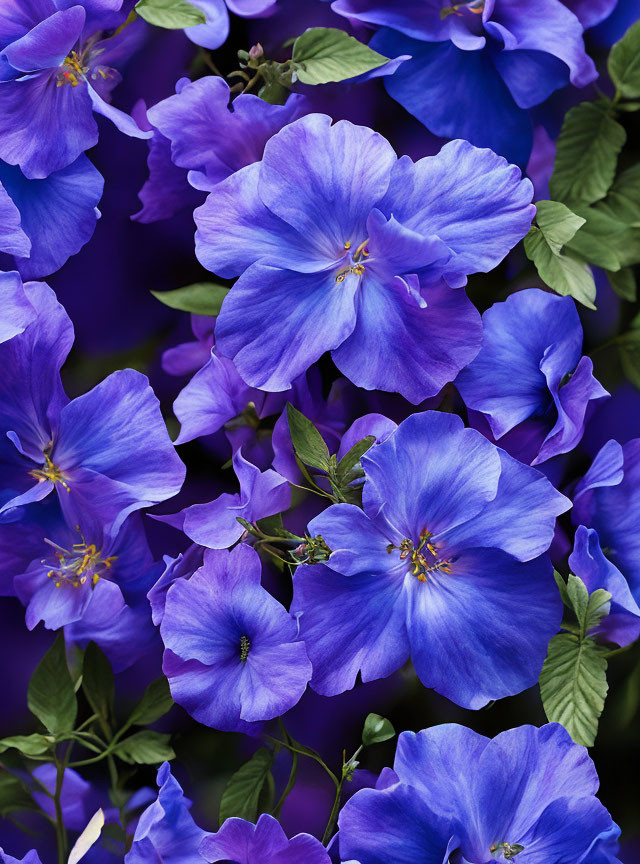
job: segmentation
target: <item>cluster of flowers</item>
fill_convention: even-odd
[[[624,648],[640,637],[640,437],[604,443],[585,474],[559,489],[558,461],[579,447],[588,420],[609,396],[583,351],[583,328],[573,299],[528,286],[478,312],[464,290],[469,276],[493,272],[528,233],[534,217],[534,184],[522,173],[534,155],[543,103],[568,84],[584,88],[598,76],[584,43],[585,28],[610,43],[640,10],[624,0],[479,0],[449,6],[439,0],[336,0],[325,8],[339,27],[368,28],[371,48],[398,60],[381,71],[387,93],[446,143],[433,156],[400,158],[382,134],[344,118],[333,123],[314,92],[291,93],[282,105],[232,90],[219,75],[178,79],[173,96],[126,114],[109,103],[122,65],[146,35],[128,0],[2,0],[0,7],[0,507],[0,594],[21,600],[29,629],[63,630],[67,646],[99,644],[116,672],[129,668],[160,639],[171,695],[196,721],[217,730],[255,735],[298,703],[308,688],[329,697],[392,674],[410,659],[422,684],[464,708],[477,709],[535,685],[564,611],[552,566],[573,546],[568,564],[591,593],[603,588],[611,597],[594,639]],[[197,826],[167,762],[158,770],[159,793],[138,820],[126,864],[221,862],[240,864],[388,864],[507,861],[523,864],[614,864],[619,830],[598,798],[594,763],[560,725],[520,726],[490,739],[452,723],[399,736],[395,764],[344,804],[329,849],[307,833],[288,839],[275,818],[229,819],[213,835]],[[163,372],[188,378],[173,406],[181,428],[175,444],[225,442],[239,490],[171,512],[142,513],[178,495],[187,475],[146,375],[130,369],[114,372],[88,392],[69,400],[60,374],[74,341],[73,324],[46,279],[91,239],[104,180],[84,153],[98,142],[97,112],[126,135],[147,140],[149,173],[136,221],[150,223],[194,208],[196,258],[216,278],[234,281],[217,316],[192,315],[193,339],[163,352]],[[280,14],[277,0],[194,0],[207,21],[184,31],[198,47],[218,49],[229,33],[229,12],[248,18]],[[295,441],[289,405],[312,423],[333,468],[367,439],[337,486],[328,466],[311,477]],[[292,546],[292,602],[268,589],[266,539]],[[144,530],[149,517],[184,534],[183,553],[157,561]],[[70,828],[83,828],[88,812],[77,813],[83,779],[69,769],[63,799]],[[339,373],[327,395],[318,363],[328,351]],[[289,531],[269,537],[263,520],[283,514]],[[318,494],[292,506],[292,489],[311,486]],[[47,764],[38,782],[56,785]],[[0,862],[17,862],[0,848]]]

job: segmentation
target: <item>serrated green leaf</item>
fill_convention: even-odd
[[[344,483],[349,473],[359,462],[361,458],[371,447],[375,442],[375,436],[366,436],[365,438],[357,442],[350,448],[340,461],[337,467],[337,480],[339,484]]]
[[[328,448],[321,435],[313,423],[289,403],[287,403],[287,415],[288,425],[293,446],[296,454],[302,463],[320,470],[328,471],[330,467],[330,456]]]
[[[55,735],[73,730],[77,712],[77,699],[67,664],[65,649],[64,637],[61,632],[33,673],[28,688],[27,700],[29,709],[43,724],[48,731]]]
[[[20,735],[8,737],[0,740],[0,753],[12,748],[16,749],[26,756],[35,756],[42,755],[50,750],[55,743],[55,739],[51,736],[47,736],[36,733],[25,736]]]
[[[637,388],[640,389],[640,330],[636,329],[632,329],[616,339],[620,361],[625,375],[630,382]]]
[[[134,708],[126,724],[127,727],[134,725],[146,726],[156,721],[170,710],[173,704],[168,682],[166,677],[162,676],[149,684],[142,698]]]
[[[637,298],[637,287],[633,271],[630,267],[626,267],[614,272],[608,271],[606,275],[613,291],[622,299],[633,303]]]
[[[577,204],[588,205],[605,197],[614,180],[618,157],[626,140],[625,130],[601,107],[585,102],[571,109],[567,112],[557,144],[553,173],[549,185],[551,196],[554,200],[564,202],[570,207]]]
[[[206,23],[206,17],[203,11],[185,0],[139,0],[135,7],[137,14],[150,24],[167,29],[182,29]]]
[[[395,736],[395,729],[389,720],[375,713],[370,713],[366,718],[362,734],[362,742],[364,746],[370,746],[374,744],[383,742],[392,738]]]
[[[298,79],[304,84],[317,85],[346,80],[368,72],[383,65],[389,60],[340,29],[318,27],[309,29],[294,41],[292,59]]]
[[[238,817],[254,823],[260,811],[260,801],[264,786],[268,783],[274,756],[273,752],[267,748],[261,748],[253,755],[251,759],[232,775],[223,793],[220,804],[219,819],[221,825],[227,818]]]
[[[596,288],[590,268],[572,252],[564,248],[586,221],[575,214],[559,201],[542,201],[537,204],[536,221],[537,225],[533,225],[524,240],[524,246],[527,256],[535,265],[542,281],[559,294],[571,296],[589,308],[595,309],[594,302],[596,294]]]
[[[29,793],[24,783],[16,776],[0,768],[0,816],[4,816],[13,811],[39,809]]]
[[[545,712],[549,722],[559,722],[565,727],[574,741],[588,747],[594,744],[600,716],[603,710],[608,688],[606,677],[607,662],[600,647],[590,638],[582,640],[573,634],[563,633],[553,637],[549,644],[548,653],[540,677],[540,691]]]
[[[630,27],[622,38],[611,49],[608,60],[608,68],[609,74],[620,96],[624,98],[631,99],[640,97],[640,21]]]
[[[115,686],[113,673],[109,661],[103,652],[94,642],[89,642],[84,655],[82,677],[82,687],[86,697],[94,713],[105,720],[109,719],[113,712]]]
[[[175,754],[170,744],[170,735],[150,730],[142,730],[118,742],[113,751],[121,760],[129,764],[155,764],[173,759]]]
[[[215,316],[219,315],[222,304],[230,289],[225,286],[215,283],[195,283],[174,290],[166,291],[150,291],[152,295],[161,302],[171,308],[205,316]]]

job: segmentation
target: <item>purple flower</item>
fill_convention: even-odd
[[[272,817],[267,814],[262,814],[255,825],[240,818],[227,819],[216,834],[206,836],[200,847],[200,853],[207,862],[227,862],[231,861],[235,864],[303,864],[331,864],[331,860],[326,850],[316,838],[308,834],[299,834],[289,840],[279,823]]]
[[[489,701],[519,692],[537,682],[549,639],[560,627],[561,609],[549,559],[543,555],[552,541],[556,517],[571,505],[538,471],[515,461],[453,415],[430,411],[407,418],[385,443],[378,445],[361,459],[364,471],[363,510],[348,504],[333,505],[309,524],[311,535],[321,535],[333,551],[325,566],[299,567],[295,576],[292,612],[298,616],[313,669],[312,688],[327,696],[352,688],[359,672],[364,682],[390,675],[411,656],[420,680],[461,706],[478,709]]]
[[[564,4],[578,17],[585,30],[592,27],[606,19],[618,4],[618,0],[563,0]],[[622,6],[626,0],[622,0]]]
[[[171,864],[197,864],[203,860],[198,853],[198,847],[207,833],[197,826],[189,812],[192,803],[184,795],[181,786],[172,775],[169,763],[165,761],[157,772],[158,797],[141,815],[135,830],[132,847],[124,858],[125,864],[147,864],[158,861],[171,862]]]
[[[590,402],[609,395],[593,376],[593,364],[590,358],[582,355],[582,329],[574,301],[569,297],[561,297],[536,289],[527,289],[511,295],[505,302],[495,304],[483,314],[483,346],[474,360],[456,379],[456,384],[467,406],[485,415],[497,440],[523,422],[532,418],[539,430],[540,444],[532,464],[537,464],[575,448],[584,432],[586,410]]]
[[[171,158],[176,166],[189,170],[189,181],[197,190],[210,191],[218,183],[245,166],[260,161],[266,144],[272,136],[304,113],[307,100],[301,96],[291,94],[285,105],[272,105],[252,94],[241,94],[232,101],[228,84],[219,76],[208,76],[193,82],[183,78],[177,85],[177,93],[153,106],[148,112],[149,121],[171,144]]]
[[[209,503],[192,505],[175,514],[153,517],[181,530],[192,540],[200,545],[213,549],[227,549],[241,538],[245,530],[236,517],[252,522],[288,509],[291,502],[289,482],[272,469],[262,472],[243,457],[240,450],[233,455],[233,467],[240,486],[240,492],[235,494],[224,493]]]
[[[532,217],[530,182],[521,180],[519,170],[491,152],[478,150],[462,140],[445,145],[438,155],[414,163],[407,157],[398,160],[386,139],[371,130],[342,120],[331,127],[330,117],[314,113],[291,123],[267,142],[262,161],[242,169],[214,187],[205,204],[196,211],[196,252],[204,266],[223,277],[241,276],[226,297],[216,324],[217,350],[232,359],[242,378],[252,386],[281,391],[329,349],[337,366],[356,386],[399,392],[414,403],[438,392],[477,352],[481,340],[477,313],[462,291],[451,290],[464,284],[469,273],[493,269],[527,231]]]
[[[616,864],[617,838],[620,831],[596,796],[598,781],[595,768],[584,747],[574,744],[559,723],[541,727],[523,726],[505,731],[491,740],[457,724],[445,724],[416,733],[404,732],[399,736],[394,768],[397,782],[384,788],[359,790],[346,804],[339,818],[341,860],[357,859],[365,864],[403,864],[416,861],[439,864],[450,859],[476,864],[517,860],[519,864],[575,864],[586,861]]]
[[[612,561],[627,581],[636,602],[640,601],[640,535],[636,519],[640,508],[640,438],[635,438],[622,445],[614,440],[608,441],[599,451],[587,473],[577,484],[573,498],[574,506],[572,513],[574,524],[595,528],[605,556]]]
[[[179,376],[195,373],[209,361],[214,341],[213,337],[215,318],[206,316],[192,314],[191,319],[191,328],[196,340],[177,345],[164,351],[162,355],[162,370],[170,375]]]
[[[254,18],[269,15],[274,9],[279,0],[193,0],[193,5],[197,6],[205,13],[206,23],[185,29],[185,35],[194,43],[209,49],[219,48],[225,41],[229,32],[229,11],[244,18]]]
[[[39,316],[22,334],[0,345],[0,358],[5,372],[0,383],[0,460],[4,466],[4,503],[0,512],[43,499],[55,489],[71,525],[77,524],[76,514],[83,509],[95,515],[105,534],[115,535],[129,513],[174,496],[180,488],[186,472],[170,441],[159,408],[159,404],[145,376],[131,369],[115,372],[85,394],[69,402],[61,384],[60,369],[73,343],[73,325],[52,291],[44,282],[25,285],[29,299]]]
[[[0,161],[0,263],[6,269],[18,269],[24,279],[45,277],[58,270],[70,257],[78,252],[91,238],[100,215],[97,206],[102,196],[104,182],[102,177],[85,156],[81,155],[73,163],[43,179],[27,179],[19,168]]]
[[[529,110],[569,83],[582,88],[598,77],[595,66],[585,51],[582,25],[576,16],[559,0],[477,0],[453,4],[446,0],[428,0],[418,5],[410,0],[335,0],[331,8],[354,21],[381,28],[370,42],[371,47],[387,56],[409,54],[412,58],[384,81],[388,93],[436,135],[447,138],[465,138],[478,146],[489,147],[520,166],[526,165],[532,147],[532,126]]]
[[[86,512],[78,512],[75,528],[67,524],[58,512],[51,513],[51,506],[36,510],[36,517],[24,523],[25,530],[21,540],[21,553],[28,561],[27,567],[14,571],[14,591],[26,608],[26,624],[31,631],[42,620],[48,629],[56,629],[82,619],[92,602],[99,582],[104,579],[117,585],[130,603],[140,602],[146,595],[152,575],[153,561],[138,514],[133,514],[114,537],[104,533],[100,524]],[[0,526],[0,549],[5,560],[10,548],[15,525]],[[34,516],[31,509],[27,515]]]
[[[201,723],[225,731],[253,732],[260,722],[279,717],[299,701],[311,676],[311,667],[303,642],[299,640],[296,622],[287,612],[260,584],[260,563],[257,553],[250,547],[241,544],[232,551],[205,551],[203,566],[190,579],[176,581],[167,592],[164,616],[160,628],[165,647],[163,669],[169,681],[173,698]]]
[[[71,165],[85,151],[98,143],[98,128],[92,112],[106,116],[126,135],[141,138],[150,138],[151,132],[142,131],[130,117],[109,104],[110,92],[120,79],[120,75],[109,64],[123,59],[132,41],[130,26],[113,38],[103,39],[104,8],[118,11],[123,2],[105,4],[99,0],[82,0],[73,6],[64,0],[42,0],[37,4],[30,4],[19,13],[17,20],[15,10],[18,0],[9,0],[0,10],[0,42],[3,46],[0,80],[0,160],[19,167],[29,179],[44,178]],[[127,12],[111,15],[112,23],[125,20]]]
[[[612,642],[622,646],[629,645],[640,637],[640,609],[631,594],[628,583],[618,569],[606,558],[601,550],[597,532],[580,525],[576,531],[573,551],[569,558],[569,564],[572,573],[579,577],[585,584],[590,594],[601,588],[611,594],[611,599],[605,608],[606,613],[595,630],[590,632],[604,642]]]

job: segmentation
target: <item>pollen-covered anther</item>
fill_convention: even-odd
[[[61,484],[69,493],[70,489],[67,481],[69,479],[60,468],[53,463],[48,452],[44,452],[44,457],[45,461],[42,467],[38,469],[34,469],[29,472],[30,476],[34,477],[39,483],[49,481],[54,484]]]
[[[248,637],[242,634],[240,641],[240,658],[241,662],[246,662],[248,658],[250,650],[251,645],[250,641]]]
[[[78,588],[90,581],[92,586],[96,586],[103,573],[111,568],[116,560],[116,556],[102,557],[102,552],[93,544],[86,544],[83,538],[81,543],[75,544],[69,549],[65,549],[52,541],[45,538],[45,542],[55,549],[54,558],[56,562],[41,561],[50,567],[47,573],[48,578],[53,579],[56,587]]]

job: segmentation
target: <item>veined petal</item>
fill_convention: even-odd
[[[92,105],[86,86],[81,82],[76,86],[67,85],[57,86],[56,70],[49,70],[0,84],[0,158],[11,165],[19,165],[25,176],[31,179],[41,179],[70,165],[85,151],[98,142],[98,129],[92,114]]]
[[[22,229],[32,243],[29,257],[16,257],[16,266],[24,279],[40,278],[56,271],[73,255],[77,253],[92,237],[99,215],[96,208],[101,199],[104,183],[102,176],[85,156],[81,155],[74,163],[42,180],[27,180],[19,169],[0,162],[0,182],[4,185],[20,212]]]
[[[354,330],[356,315],[354,303],[360,280],[353,272],[338,282],[336,269],[318,273],[302,273],[257,263],[245,272],[225,298],[216,326],[217,346],[221,353],[232,358],[241,377],[252,386],[271,391],[282,391],[291,387],[293,380],[309,368],[324,352],[338,347]]]
[[[57,12],[39,23],[21,38],[8,45],[2,53],[14,68],[23,72],[30,72],[58,67],[62,63],[81,35],[85,22],[85,10],[78,4],[67,10]]]
[[[0,252],[21,258],[25,258],[30,255],[31,247],[31,242],[21,226],[21,219],[20,212],[2,184],[0,182]]]

